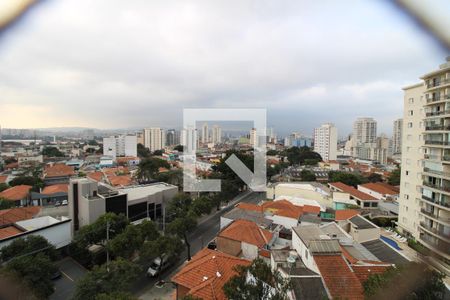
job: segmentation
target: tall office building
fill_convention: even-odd
[[[322,124],[321,127],[314,129],[314,151],[320,154],[323,160],[326,161],[332,160],[336,160],[337,156],[337,128],[331,123]]]
[[[424,75],[421,83],[404,88],[404,122],[402,142],[402,166],[401,187],[399,203],[399,213],[398,224],[402,231],[412,236],[418,241],[433,252],[434,257],[441,259],[439,268],[449,271],[450,251],[450,128],[450,56],[446,63],[441,65],[439,69]]]
[[[215,144],[220,144],[222,141],[222,134],[221,127],[217,126],[219,125],[214,125],[212,129],[212,143]]]
[[[403,123],[403,119],[398,119],[394,121],[393,128],[393,129],[392,150],[394,154],[401,154],[402,144],[402,139]]]
[[[204,123],[202,127],[201,143],[205,144],[209,142],[209,130],[208,123]]]
[[[103,155],[110,156],[114,158],[122,156],[130,156],[137,157],[137,139],[135,135],[121,135],[119,136],[114,136],[103,138]]]
[[[148,128],[144,129],[144,145],[152,152],[154,151],[163,149],[165,144],[165,137],[164,130],[158,127],[154,127],[152,128]]]

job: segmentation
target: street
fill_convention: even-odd
[[[240,202],[251,203],[257,203],[264,199],[265,199],[265,193],[247,192],[239,195],[229,203],[234,203],[219,211],[217,211],[214,215],[210,216],[199,225],[190,235],[189,241],[191,245],[191,255],[193,256],[204,247],[213,239],[215,238],[219,231],[220,227],[220,217],[232,209],[233,209],[236,204]],[[157,280],[154,278],[146,278],[144,269],[144,272],[140,278],[135,282],[133,289],[132,289],[135,295],[140,295],[153,287]],[[173,272],[187,260],[187,250],[185,249],[181,254],[178,262],[166,270],[162,274],[161,279],[168,281],[171,278],[165,278],[170,276]]]

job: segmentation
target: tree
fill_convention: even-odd
[[[143,242],[146,241],[156,240],[160,235],[158,231],[157,227],[155,223],[149,220],[144,220],[143,222],[138,225],[137,226],[142,236]]]
[[[278,155],[278,151],[274,150],[268,150],[266,153],[266,155],[271,156],[273,156]]]
[[[148,158],[145,158],[139,163],[137,175],[138,179],[146,181],[153,179],[158,173],[159,168],[165,168],[169,169],[170,168],[170,164],[166,161],[158,158],[152,157]]]
[[[183,239],[185,244],[187,248],[187,252],[188,260],[191,260],[191,253],[190,244],[188,238],[188,233],[194,229],[196,228],[197,222],[195,218],[192,213],[188,213],[187,215],[183,217],[179,217],[172,221],[168,226],[168,232],[174,234]]]
[[[181,187],[182,189],[183,181],[183,172],[180,168],[175,170],[168,170],[170,171],[160,173],[155,176],[155,179],[160,182],[164,182]]]
[[[316,177],[314,173],[312,171],[304,169],[300,172],[301,180],[302,181],[316,181]]]
[[[401,168],[397,168],[396,170],[392,171],[389,177],[388,178],[388,183],[391,185],[396,186],[400,185],[401,173]]]
[[[3,247],[0,253],[0,257],[3,262],[6,262],[16,257],[27,255],[31,253],[37,253],[41,252],[45,254],[49,259],[54,260],[58,258],[57,252],[54,246],[49,243],[44,237],[37,235],[30,235],[24,238],[20,238],[16,239],[7,246]]]
[[[58,148],[51,146],[45,146],[42,151],[42,155],[49,157],[64,157],[64,154],[61,152],[60,152]]]
[[[111,293],[103,293],[96,295],[95,300],[138,300],[138,298],[134,296],[130,293],[124,292],[113,292]]]
[[[144,144],[139,143],[137,146],[137,151],[138,157],[143,158],[148,158],[151,154],[150,150],[143,145]]]
[[[445,275],[435,271],[423,264],[412,263],[402,266],[388,268],[384,273],[371,275],[369,276],[368,280],[363,283],[366,299],[444,299],[445,292],[446,288],[443,282]]]
[[[29,255],[13,259],[7,264],[6,269],[21,278],[24,283],[31,288],[32,292],[39,298],[44,299],[48,298],[54,291],[54,285],[51,279],[52,275],[57,271],[56,267],[44,253],[39,253],[36,255]]]
[[[376,173],[371,173],[367,178],[368,181],[372,183],[381,182],[382,182],[382,176],[380,174]]]
[[[157,156],[161,156],[164,152],[163,150],[155,150],[153,153],[153,155]]]
[[[278,271],[272,272],[269,265],[266,264],[263,260],[258,258],[253,261],[249,266],[242,266],[242,265],[235,267],[238,274],[232,277],[223,287],[224,292],[228,299],[239,300],[263,299],[280,300],[288,300],[287,292],[290,287],[290,282],[287,280],[282,278]]]
[[[112,239],[123,231],[129,223],[128,219],[122,214],[117,215],[113,213],[106,213],[98,218],[95,222],[89,225],[84,226],[80,229],[75,237],[75,242],[79,244],[81,248],[85,247],[84,248],[94,244],[104,246],[106,241],[106,237],[107,223],[109,222],[110,231],[109,234],[111,239]]]
[[[367,182],[367,179],[361,176],[356,174],[337,171],[330,171],[329,174],[329,181],[332,182],[341,182],[348,185],[356,187],[357,185],[362,184]]]
[[[14,207],[15,207],[15,202],[13,201],[9,201],[3,198],[0,198],[0,210],[7,209]]]
[[[12,188],[12,186],[23,185],[28,185],[32,186],[34,191],[39,191],[39,189],[44,187],[44,185],[43,180],[36,176],[18,176],[11,180],[9,184]]]
[[[292,147],[286,150],[284,154],[288,159],[290,164],[293,165],[301,165],[305,164],[305,161],[313,165],[318,163],[316,162],[322,161],[321,155],[313,151],[308,147],[304,146],[305,147]]]
[[[144,240],[141,232],[137,226],[132,224],[128,224],[124,231],[118,234],[107,244],[107,248],[111,251],[112,255],[118,257],[122,257],[128,259],[132,258],[133,254],[142,246]]]
[[[190,208],[192,203],[192,199],[188,194],[182,193],[177,193],[179,194],[175,195],[169,203],[167,207],[167,215],[169,218],[173,218],[182,217],[186,215]]]
[[[0,192],[1,192],[9,188],[9,186],[5,183],[0,183]]]
[[[37,300],[38,298],[34,295],[32,290],[18,275],[8,271],[4,268],[0,270],[0,299],[18,299]]]
[[[96,299],[96,296],[102,294],[110,294],[127,292],[129,289],[132,282],[137,278],[140,271],[139,266],[122,258],[115,259],[109,265],[109,272],[106,265],[96,266],[82,278],[78,281],[76,285],[74,299]]]
[[[211,198],[205,196],[201,196],[201,197],[194,199],[190,208],[193,213],[198,217],[205,214],[209,214],[211,211],[214,205],[214,203]]]

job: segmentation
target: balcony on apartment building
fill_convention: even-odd
[[[425,126],[425,131],[449,131],[450,129],[450,124],[430,124]]]
[[[443,110],[432,110],[425,113],[426,117],[434,117],[441,116],[450,115],[450,109],[447,109]]]
[[[448,179],[449,181],[450,179],[450,167],[446,165],[445,165],[443,169],[441,170],[437,170],[426,167],[423,168],[424,173],[433,174],[431,175],[435,176]],[[430,176],[429,174],[428,176]],[[445,185],[444,186],[445,188]]]
[[[443,155],[435,154],[424,154],[424,159],[427,160],[437,161],[446,163],[450,163],[450,152],[445,151]]]
[[[433,89],[437,87],[443,87],[449,84],[450,84],[450,79],[446,78],[435,78],[431,80],[426,84],[428,90],[429,89]]]
[[[422,230],[420,234],[420,241],[433,250],[437,251],[448,257],[449,255],[450,257],[450,243],[444,241],[434,236],[427,232]]]
[[[443,225],[433,221],[423,221],[421,222],[420,223],[420,227],[429,233],[448,243],[450,243],[450,227]]]
[[[437,220],[437,222],[443,223],[449,226],[450,226],[450,212],[446,212],[445,210],[438,209],[431,205],[425,205],[427,206],[423,206],[420,210],[420,213],[424,215],[428,218],[435,220]]]
[[[450,198],[442,195],[440,200],[439,197],[440,196],[434,195],[433,197],[425,196],[427,195],[422,195],[422,200],[426,201],[428,203],[450,211]]]

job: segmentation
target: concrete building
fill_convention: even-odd
[[[207,144],[209,141],[210,140],[209,135],[209,130],[208,123],[204,123],[202,127],[201,143],[203,144]]]
[[[402,146],[402,141],[403,123],[403,119],[401,118],[396,120],[395,120],[393,124],[393,135],[392,142],[393,154],[401,154]]]
[[[165,137],[164,130],[158,127],[151,127],[153,128],[148,128],[144,129],[144,146],[150,150],[152,152],[163,149],[165,145]]]
[[[353,134],[352,136],[356,145],[360,144],[369,143],[373,143],[376,141],[377,133],[377,122],[372,118],[359,118],[354,122],[353,129]]]
[[[166,141],[165,145],[168,146],[175,146],[180,144],[180,132],[174,129],[168,129],[166,135]]]
[[[256,128],[252,128],[250,131],[249,140],[250,145],[257,145],[257,132]]]
[[[142,144],[143,146],[145,142],[144,141],[144,131],[139,131],[135,133],[135,136],[136,134],[137,144]]]
[[[165,218],[164,213],[166,203],[172,199],[178,191],[178,187],[164,183],[157,183],[145,185],[134,186],[121,189],[117,189],[112,187],[87,178],[72,179],[69,186],[69,215],[73,222],[73,230],[77,230],[83,226],[88,225],[96,221],[99,217],[105,213],[110,212],[117,214],[124,214],[132,221],[148,218],[163,223]]]
[[[320,154],[323,160],[326,161],[332,160],[336,160],[337,156],[337,128],[331,123],[327,123],[319,127],[314,129],[314,151]]]
[[[214,125],[212,129],[212,143],[215,144],[220,144],[222,141],[222,132],[221,127],[217,126],[219,125]]]
[[[136,135],[122,135],[118,136],[114,136],[103,138],[103,155],[113,157],[114,159],[117,157],[129,156],[136,157],[137,155],[137,139]]]
[[[411,235],[417,240],[433,252],[435,257],[440,258],[439,265],[441,270],[449,274],[450,248],[450,144],[449,136],[450,131],[450,58],[436,70],[426,74],[421,78],[424,82],[404,88],[404,122],[402,144],[402,168],[399,215],[399,227],[407,234]]]

